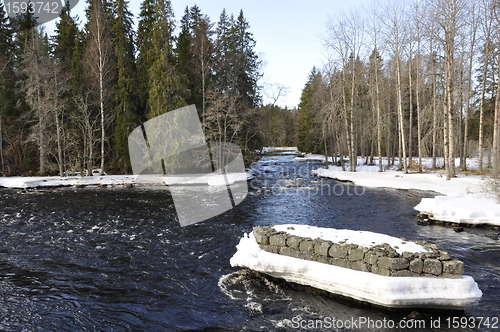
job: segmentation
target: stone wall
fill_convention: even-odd
[[[412,253],[406,252],[400,254],[388,244],[379,245],[369,248],[347,243],[336,243],[318,238],[314,239],[295,236],[285,232],[278,232],[271,226],[254,227],[253,232],[257,242],[263,250],[282,255],[319,262],[361,271],[374,273],[385,276],[398,277],[431,277],[460,278],[464,272],[464,265],[461,261],[452,259],[448,253],[440,250],[433,244],[429,244],[424,241],[413,241],[423,246],[430,252],[422,253]]]

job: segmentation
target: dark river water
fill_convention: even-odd
[[[298,320],[350,320],[361,317],[373,320],[401,320],[410,313],[389,311],[304,289],[242,269],[230,267],[229,261],[241,236],[254,226],[287,223],[297,223],[328,227],[373,231],[414,240],[421,239],[434,243],[466,263],[466,274],[473,276],[483,292],[483,297],[479,305],[459,313],[422,312],[418,315],[428,323],[421,331],[446,330],[446,319],[474,319],[480,317],[500,317],[500,248],[498,231],[469,229],[457,234],[451,227],[418,225],[414,207],[422,197],[431,197],[431,193],[385,189],[369,189],[310,176],[310,168],[320,168],[320,164],[293,161],[293,156],[263,157],[255,167],[255,178],[249,182],[249,195],[242,203],[232,210],[206,221],[182,228],[177,221],[172,199],[165,187],[149,187],[65,188],[30,190],[0,189],[0,331],[269,331],[328,330],[324,328],[297,327]],[[398,330],[378,326],[371,330],[393,331]],[[488,330],[487,326],[471,328],[467,331]],[[431,328],[430,324],[439,320],[441,328]]]

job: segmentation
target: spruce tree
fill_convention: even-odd
[[[154,16],[154,8],[155,0],[144,0],[141,6],[141,11],[139,16],[139,20],[136,41],[136,45],[138,53],[137,60],[137,70],[139,106],[139,115],[141,120],[146,120],[146,114],[147,104],[149,93],[149,70],[152,64],[152,32]]]
[[[176,56],[176,65],[175,67],[176,71],[179,75],[181,81],[186,88],[186,93],[184,97],[188,105],[189,104],[197,104],[193,99],[194,85],[193,87],[194,79],[194,73],[193,68],[191,47],[192,41],[192,22],[189,7],[186,7],[184,15],[180,22],[180,32],[177,40],[175,52]]]
[[[234,23],[235,42],[236,42],[235,48],[236,56],[235,71],[236,87],[246,107],[254,108],[260,105],[261,99],[259,94],[258,81],[261,75],[259,71],[260,61],[255,51],[256,42],[253,38],[253,34],[249,30],[250,26],[244,17],[243,11],[240,11],[239,15]]]
[[[114,156],[113,165],[116,170],[128,172],[130,169],[130,160],[128,150],[128,136],[137,124],[137,109],[138,99],[136,90],[137,84],[137,74],[135,60],[135,52],[133,22],[133,16],[128,8],[128,3],[124,0],[115,0],[113,9],[115,17],[112,28],[114,53],[116,58],[116,72],[117,74],[116,83],[112,90],[112,94],[115,106],[114,111],[115,115],[114,134],[113,138]]]
[[[67,1],[61,12],[60,19],[56,24],[55,36],[53,37],[54,51],[54,56],[59,62],[63,70],[70,73],[71,84],[72,88],[70,92],[72,97],[81,89],[82,81],[82,66],[81,68],[82,44],[81,35],[75,18],[70,15],[70,6],[69,1]],[[68,98],[68,104],[72,101],[73,98]]]
[[[146,103],[145,108],[145,112],[148,119],[152,118],[185,105],[184,97],[187,91],[175,69],[175,65],[174,44],[175,38],[173,34],[175,26],[173,11],[169,0],[145,0],[142,5],[140,17],[137,45],[139,49],[139,56],[138,60],[139,70],[139,79],[147,82],[142,91]]]
[[[213,32],[209,17],[202,14],[200,8],[196,5],[190,8],[186,7],[185,13],[181,21],[181,31],[178,38],[176,51],[177,57],[177,72],[184,75],[189,93],[186,99],[187,104],[196,104],[201,117],[204,117],[206,103],[207,93],[211,85],[211,78],[213,70],[214,56],[214,47],[212,38]]]
[[[315,125],[315,117],[313,96],[317,87],[316,83],[320,75],[314,66],[308,77],[308,79],[303,89],[298,110],[298,136],[297,147],[299,151],[306,152],[315,152],[318,146],[317,135],[317,129]]]

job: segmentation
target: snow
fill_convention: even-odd
[[[488,193],[484,189],[488,179],[483,176],[458,174],[456,178],[447,181],[443,171],[416,173],[407,174],[393,169],[384,164],[385,172],[378,172],[378,166],[364,165],[358,166],[356,172],[342,171],[340,167],[331,166],[327,169],[317,169],[312,172],[318,176],[336,179],[342,181],[350,181],[358,185],[368,187],[381,187],[401,189],[414,189],[435,192],[446,196],[437,196],[433,198],[425,198],[414,208],[419,212],[429,215],[432,219],[455,223],[478,224],[500,225],[500,204]],[[309,155],[295,160],[319,160],[319,155]],[[469,169],[476,167],[477,161],[469,159],[468,164]],[[431,158],[424,158],[424,168],[431,166]],[[362,164],[364,160],[359,159],[357,163]]]
[[[273,153],[275,152],[289,154],[295,154],[299,152],[297,148],[298,147],[264,147],[261,152],[264,153]]]
[[[424,247],[414,242],[401,240],[402,239],[383,234],[366,231],[356,231],[344,229],[335,229],[304,225],[288,224],[272,226],[275,230],[286,232],[292,235],[313,238],[311,239],[319,238],[337,243],[344,242],[350,244],[354,244],[370,248],[379,245],[388,244],[400,254],[404,252],[417,253],[428,252]]]
[[[482,190],[484,180],[479,176],[460,176],[447,181],[445,177],[435,173],[423,173],[405,174],[401,172],[394,171],[378,172],[378,167],[374,166],[367,166],[359,168],[356,172],[346,172],[342,171],[337,167],[326,169],[318,169],[313,172],[320,177],[325,177],[337,179],[343,181],[351,181],[358,185],[369,187],[387,187],[399,189],[415,189],[427,191],[433,191],[447,195],[460,194],[464,194],[483,191]]]
[[[244,267],[295,283],[311,286],[328,292],[387,307],[407,308],[416,307],[447,309],[464,309],[476,304],[483,294],[472,277],[463,275],[461,279],[438,278],[426,277],[387,277],[371,273],[352,270],[336,266],[270,253],[260,249],[252,232],[243,236],[237,246],[237,251],[230,261],[231,266]]]
[[[167,185],[201,185],[220,186],[231,185],[239,181],[246,181],[252,178],[253,176],[249,170],[248,172],[232,173],[221,174],[213,173],[198,174],[184,175],[175,175],[164,177],[163,180]]]
[[[460,195],[440,196],[433,198],[423,198],[421,202],[414,208],[429,215],[432,220],[442,220],[456,223],[479,224],[487,224],[500,225],[500,206],[495,199],[484,195],[472,194],[466,195]]]
[[[15,188],[28,188],[47,187],[70,186],[78,186],[82,185],[86,186],[91,185],[124,185],[136,183],[136,176],[128,175],[103,175],[101,176],[85,176],[87,177],[75,176],[61,177],[57,176],[43,177],[0,177],[0,187]]]
[[[30,188],[49,187],[72,186],[85,186],[108,185],[112,186],[138,184],[147,184],[188,185],[194,184],[213,185],[217,186],[224,185],[231,185],[238,181],[245,181],[252,178],[251,172],[242,172],[240,173],[226,173],[227,183],[223,175],[213,173],[185,176],[171,176],[163,177],[155,175],[113,175],[74,176],[61,177],[57,176],[35,177],[0,177],[0,187],[13,188]]]

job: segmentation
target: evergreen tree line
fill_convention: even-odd
[[[258,85],[260,61],[254,50],[255,41],[242,11],[236,17],[223,10],[216,25],[196,6],[186,8],[178,27],[169,0],[143,0],[137,31],[133,30],[133,17],[126,0],[87,0],[86,24],[80,28],[77,17],[71,16],[68,2],[61,13],[54,36],[48,37],[43,28],[29,11],[10,20],[0,3],[0,155],[0,175],[41,174],[68,174],[72,172],[86,173],[94,169],[116,173],[127,173],[131,171],[128,150],[128,136],[132,130],[143,122],[164,113],[186,105],[196,104],[208,141],[237,143],[246,153],[259,147],[263,140],[263,133],[255,128],[259,118],[261,99]]]
[[[298,148],[303,151],[320,152],[332,157],[346,170],[348,160],[350,170],[355,172],[357,156],[366,156],[366,163],[375,163],[378,156],[379,170],[383,171],[382,160],[386,157],[393,166],[396,160],[403,171],[421,170],[423,157],[432,157],[433,168],[444,166],[438,159],[443,158],[447,179],[455,175],[455,158],[460,158],[460,168],[467,169],[467,158],[479,157],[479,171],[483,172],[490,166],[496,173],[500,165],[499,123],[500,97],[500,2],[496,0],[414,0],[410,1],[389,1],[383,5],[374,3],[372,7],[339,15],[328,23],[328,31],[324,39],[329,60],[322,70],[313,69],[303,90],[298,112]]]

